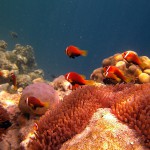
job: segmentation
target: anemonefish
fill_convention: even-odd
[[[70,58],[74,58],[80,56],[86,56],[87,55],[87,51],[85,50],[80,50],[78,47],[71,45],[67,47],[65,51],[66,55],[68,55]]]
[[[13,73],[11,73],[10,76],[10,80],[11,80],[14,87],[14,90],[17,90],[17,84],[16,75]]]
[[[124,76],[124,73],[119,69],[115,66],[107,66],[103,68],[104,72],[104,76],[108,77],[109,76],[111,78],[116,80],[117,79],[119,81],[117,78],[119,78],[125,82],[127,83],[130,82],[130,79]]]
[[[33,109],[36,110],[36,108],[48,107],[49,104],[46,102],[42,102],[37,98],[33,96],[31,96],[27,97],[27,99],[25,101],[26,104]]]
[[[128,62],[131,63],[129,62],[139,65],[142,69],[146,67],[145,66],[140,59],[137,54],[131,51],[127,51],[122,53],[122,57]]]
[[[3,76],[3,72],[0,71],[0,76],[2,77]]]
[[[94,83],[94,81],[92,80],[86,80],[85,77],[75,72],[70,72],[64,75],[66,80],[72,84],[74,86],[78,87],[78,85],[93,85]]]
[[[109,72],[105,72],[104,75],[106,78],[113,79],[117,81],[119,84],[121,81],[121,79],[117,77],[114,73]]]

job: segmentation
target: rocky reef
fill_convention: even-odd
[[[126,149],[133,150],[145,150],[150,148],[150,66],[150,59],[146,56],[138,56],[143,65],[139,65],[132,62],[128,62],[123,56],[121,52],[103,60],[100,68],[94,70],[90,78],[97,82],[93,85],[84,85],[74,90],[70,90],[71,84],[61,75],[51,82],[44,79],[44,73],[42,69],[39,69],[35,59],[33,48],[29,45],[23,46],[19,44],[16,44],[13,50],[7,50],[7,43],[1,39],[0,44],[0,125],[0,149],[4,150],[9,149],[13,150],[17,149],[30,150],[39,150],[46,149],[55,150],[59,149],[64,150],[86,150],[90,149],[95,150],[103,150],[107,149],[111,150],[116,149],[122,150]],[[110,72],[111,78],[106,77],[105,70],[106,66],[112,66],[117,68],[123,75],[129,79],[129,83],[123,81],[120,77],[115,74],[117,72]],[[29,103],[28,99],[32,97],[36,103],[38,103],[37,107],[33,107],[35,103]],[[12,74],[16,76],[16,89],[13,87],[15,86]],[[48,104],[46,108],[45,103]],[[135,52],[131,51],[137,55]]]
[[[10,78],[11,73],[14,73],[16,75],[17,81],[17,85],[18,89],[19,87],[23,88],[32,83],[33,80],[37,78],[43,78],[44,74],[43,70],[42,69],[38,69],[37,66],[34,55],[34,52],[32,47],[28,45],[24,46],[20,45],[21,44],[16,44],[13,50],[7,50],[7,44],[5,41],[1,40],[0,41],[0,74],[1,78],[0,79],[1,89],[6,89],[13,92],[13,88],[11,86],[13,85],[11,81],[10,83],[11,77]],[[7,83],[9,84],[6,84]]]

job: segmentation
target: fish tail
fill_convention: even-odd
[[[49,108],[49,103],[48,102],[44,102],[44,107]]]
[[[81,55],[83,56],[87,56],[87,51],[85,50],[81,50]]]
[[[95,85],[95,81],[93,80],[84,80],[86,81],[86,85]]]
[[[129,83],[133,80],[130,78],[124,78],[124,81],[127,83]]]
[[[17,86],[14,86],[14,90],[16,91],[17,90]]]
[[[115,79],[119,84],[121,81],[121,79],[117,77],[113,79]]]

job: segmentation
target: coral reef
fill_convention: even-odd
[[[7,51],[7,43],[0,39],[0,120],[0,149],[23,149],[27,150],[42,149],[67,149],[118,149],[122,150],[127,149],[138,149],[145,150],[150,147],[150,82],[150,59],[145,56],[139,56],[140,59],[145,65],[139,65],[126,60],[121,53],[116,54],[103,60],[102,67],[95,69],[90,78],[100,83],[95,83],[94,86],[84,86],[79,88],[74,91],[70,90],[70,83],[66,81],[63,75],[56,78],[52,83],[43,79],[44,74],[43,70],[37,68],[33,49],[30,45],[23,46],[17,43],[12,51]],[[126,76],[132,79],[130,84],[104,85],[104,83],[118,84],[105,76],[104,71],[104,66],[114,66],[121,70],[124,74]],[[48,103],[50,107],[35,108],[28,105],[24,101],[31,96],[35,97],[44,103]],[[12,72],[16,76],[18,89],[14,91],[13,82],[10,82]],[[117,80],[121,83],[122,83],[122,80]]]
[[[7,88],[8,91],[12,90],[10,81],[10,74],[14,72],[17,77],[17,87],[24,87],[32,83],[32,79],[33,80],[40,77],[41,78],[43,78],[44,75],[43,70],[37,68],[37,65],[35,60],[33,48],[30,46],[29,45],[23,46],[19,44],[16,44],[14,49],[10,51],[7,50],[7,44],[5,41],[1,40],[0,41],[0,70],[1,74],[0,79],[0,84],[7,83],[9,83],[10,85],[11,86]],[[24,82],[25,79],[28,82]]]
[[[48,108],[51,108],[56,106],[59,102],[59,97],[57,93],[52,86],[46,83],[39,82],[39,83],[30,84],[30,85],[26,87],[23,91],[19,102],[19,106],[20,110],[24,113],[36,114],[40,115],[45,113]],[[50,105],[46,108],[47,107],[38,108],[35,110],[34,110],[29,106],[25,103],[25,100],[30,96],[32,96],[37,98],[40,99],[41,102],[45,102],[49,104]]]
[[[0,51],[5,51],[7,47],[7,43],[3,40],[0,40]]]
[[[120,104],[122,106],[117,99],[121,99],[123,104],[124,98],[127,102],[129,98],[134,99],[136,93],[139,98],[145,94],[145,91],[140,89],[146,88],[150,90],[150,84],[139,85],[129,84],[120,84],[122,85],[110,86],[102,86],[98,87],[94,86],[86,86],[75,91],[74,91],[69,95],[64,97],[63,102],[57,108],[47,112],[44,116],[42,116],[38,123],[38,130],[35,138],[30,145],[30,149],[35,149],[35,145],[39,149],[43,149],[43,148],[47,149],[48,147],[55,150],[60,148],[63,143],[74,136],[75,134],[79,133],[87,126],[92,115],[99,108],[112,108],[113,112],[115,112],[115,106]],[[145,111],[148,113],[143,113],[145,116],[143,121],[143,115],[141,119],[131,116],[133,113],[140,113],[135,111],[134,107],[136,107],[136,101],[134,104],[130,106],[133,111],[132,114],[126,113],[125,109],[121,109],[126,118],[127,114],[135,124],[131,127],[136,130],[139,135],[145,135],[142,143],[149,146],[149,135],[146,134],[144,130],[146,130],[149,134],[149,128],[148,130],[149,124],[141,127],[141,132],[138,132],[139,128],[134,127],[140,121],[142,125],[144,122],[149,123],[149,109]],[[149,100],[141,98],[142,100],[138,100],[138,106],[142,106],[140,110],[141,112],[143,108],[149,108],[150,102]],[[147,118],[148,122],[145,121],[145,118]],[[141,93],[136,92],[141,90]],[[148,102],[143,103],[143,100]],[[130,122],[128,122],[129,127],[130,126]],[[148,97],[143,98],[149,98]],[[141,114],[138,115],[141,116]],[[125,98],[124,97],[125,94]]]
[[[59,94],[59,96],[61,99],[62,101],[62,98],[66,95],[70,94],[71,90],[69,90],[71,86],[72,86],[70,82],[67,81],[63,75],[60,76],[54,79],[52,83],[51,83],[55,90],[57,90]]]
[[[7,128],[11,126],[11,122],[9,121],[10,119],[8,114],[6,110],[0,105],[0,142],[2,140],[2,136],[1,138],[2,134],[4,134]]]
[[[92,79],[98,82],[102,83],[109,82],[106,80],[105,82],[104,78],[105,79],[103,68],[103,67],[108,66],[115,66],[123,72],[125,76],[129,78],[133,83],[149,83],[150,81],[150,70],[149,72],[150,66],[150,58],[149,58],[146,56],[139,56],[139,58],[142,62],[144,64],[144,68],[140,67],[140,66],[135,64],[131,62],[127,62],[123,57],[121,53],[117,53],[119,54],[116,54],[107,58],[102,61],[102,67],[99,68],[94,70],[90,77]],[[129,50],[129,52],[132,52],[136,54],[136,52]],[[111,79],[110,82],[110,83],[114,83],[114,81],[111,82]],[[115,84],[117,83],[119,82],[115,82]]]
[[[16,60],[15,65],[16,63],[18,68],[21,74],[22,73],[27,73],[33,70],[37,67],[37,63],[36,65],[34,54],[33,49],[30,45],[23,46],[19,44],[16,44],[14,50],[11,52],[16,56]],[[9,59],[11,60],[11,56]]]

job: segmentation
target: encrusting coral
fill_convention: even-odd
[[[123,107],[120,111],[122,111],[122,118],[131,118],[134,123],[133,127],[129,124],[132,123],[125,120],[127,124],[139,132],[139,121],[142,126],[141,126],[139,134],[144,136],[143,143],[149,146],[150,141],[149,136],[149,121],[150,121],[149,117],[149,113],[150,99],[147,100],[147,98],[150,98],[150,84],[137,85],[131,84],[120,84],[122,85],[110,86],[102,86],[98,87],[94,86],[87,86],[78,89],[74,91],[69,95],[64,97],[63,102],[55,109],[47,111],[45,115],[41,117],[38,123],[38,129],[36,132],[36,137],[29,145],[30,149],[46,149],[48,148],[52,150],[55,149],[59,149],[64,142],[71,138],[75,135],[81,132],[88,124],[91,117],[95,111],[99,108],[112,108],[113,112],[117,117],[116,113],[120,114],[115,108],[119,105]],[[124,103],[125,100],[131,102],[127,99],[131,98],[134,99],[136,93],[139,98],[129,107],[133,112],[131,113],[125,110],[123,106],[125,105],[120,103]],[[144,97],[145,93],[144,89],[147,89],[147,95],[148,96]],[[138,105],[140,110],[138,112],[136,106],[136,102]],[[133,113],[142,118],[135,117],[134,117]],[[143,118],[147,118],[147,121],[144,119]],[[143,124],[147,123],[147,126]],[[120,102],[119,99],[123,100]],[[145,108],[146,110],[142,110]],[[142,112],[146,111],[146,113]],[[120,121],[124,121],[124,119]],[[137,92],[140,91],[142,92]]]

